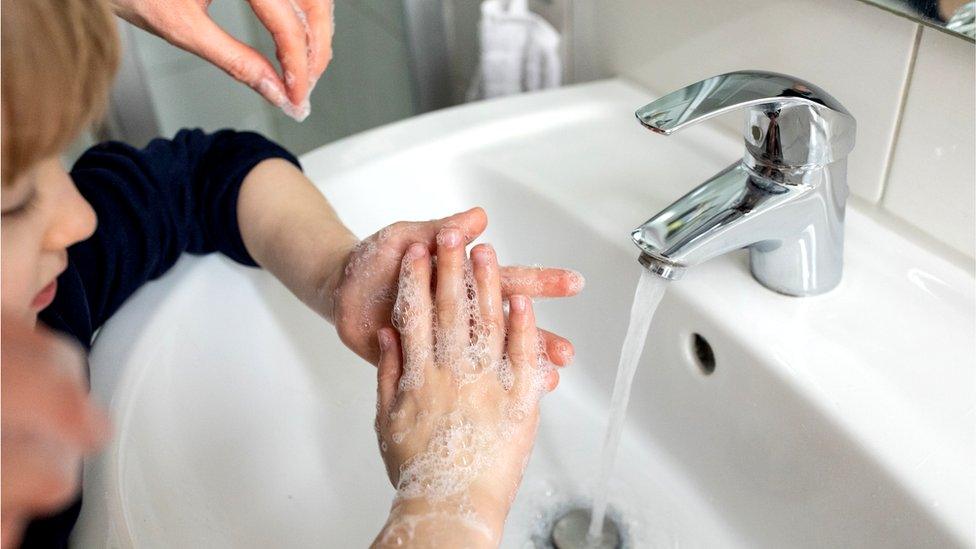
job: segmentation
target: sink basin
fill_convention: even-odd
[[[609,501],[634,547],[971,547],[974,543],[974,429],[974,283],[971,271],[930,251],[867,208],[849,207],[844,278],[839,288],[821,297],[791,298],[771,292],[753,281],[743,252],[704,263],[670,286],[654,320],[637,377]],[[265,273],[213,256],[183,258],[170,274],[140,290],[100,332],[91,354],[92,392],[110,405],[117,432],[110,447],[85,467],[85,504],[72,543],[84,547],[353,547],[368,545],[385,520],[393,492],[385,476],[373,432],[375,371],[342,346],[330,325],[309,311]],[[556,511],[586,500],[595,479],[613,376],[639,269],[629,230],[741,154],[740,141],[711,127],[694,128],[689,135],[660,140],[633,121],[633,109],[649,101],[648,93],[623,81],[611,80],[441,111],[361,134],[314,151],[302,159],[307,172],[356,233],[364,236],[397,219],[429,219],[481,204],[491,217],[486,236],[506,263],[562,265],[584,272],[589,283],[581,297],[537,304],[540,324],[574,339],[578,354],[557,391],[544,399],[538,442],[508,522],[503,547],[530,547]]]

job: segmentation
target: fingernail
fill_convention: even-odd
[[[304,121],[310,115],[310,102],[308,96],[296,105],[286,100],[280,107],[284,113],[298,122]]]
[[[476,265],[483,266],[487,265],[489,262],[493,253],[493,249],[489,244],[484,244],[472,250],[472,260]]]
[[[573,347],[570,343],[566,342],[559,342],[558,347],[559,351],[566,360],[567,365],[572,362],[575,356],[575,351]]]
[[[413,243],[408,249],[405,255],[406,259],[411,260],[418,259],[424,256],[427,252],[427,248],[423,244],[417,243]]]
[[[285,91],[278,82],[269,78],[264,78],[258,83],[257,90],[261,95],[266,97],[277,106],[283,108],[284,105],[288,103],[287,97]]]
[[[436,240],[438,245],[450,248],[458,246],[461,241],[461,234],[459,230],[455,228],[451,228],[443,228],[438,234]]]
[[[568,287],[567,289],[571,295],[577,294],[584,288],[585,284],[585,277],[580,273],[576,271],[572,271],[571,277],[568,283]]]
[[[509,299],[511,310],[514,312],[523,313],[526,309],[526,303],[527,299],[525,296],[517,295],[512,295]]]
[[[392,343],[392,338],[387,329],[383,328],[377,332],[379,345],[381,350],[385,351],[389,350]]]

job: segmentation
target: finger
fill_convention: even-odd
[[[493,248],[487,244],[480,244],[471,250],[472,267],[477,291],[478,305],[482,321],[485,325],[489,357],[493,361],[500,359],[504,349],[504,315],[500,290],[500,281],[496,255]]]
[[[324,72],[332,58],[332,42],[334,34],[334,0],[299,0],[298,5],[305,15],[308,27],[310,56],[309,67],[311,87]]]
[[[437,234],[436,283],[435,300],[437,328],[435,334],[435,354],[441,364],[458,365],[463,347],[467,346],[470,327],[469,319],[465,305],[466,299],[466,290],[464,278],[465,254],[461,231],[456,228],[446,227]]]
[[[394,308],[393,321],[400,334],[400,341],[403,351],[403,369],[399,385],[399,390],[408,390],[422,386],[427,374],[425,364],[429,362],[429,354],[433,346],[433,310],[430,291],[431,270],[430,257],[424,244],[416,243],[408,248],[401,263],[398,293]]]
[[[49,439],[45,440],[34,437],[17,437],[7,435],[3,436],[3,450],[0,483],[3,493],[4,502],[38,512],[50,511],[64,506],[73,499],[80,489],[81,454],[63,445]]]
[[[560,380],[560,376],[559,371],[553,368],[549,372],[546,379],[546,391],[550,392],[556,389]]]
[[[537,329],[543,341],[544,346],[552,362],[558,366],[565,366],[572,363],[575,355],[575,350],[573,345],[568,339],[543,329]]]
[[[254,48],[238,40],[219,27],[205,12],[201,11],[198,15],[187,16],[187,32],[165,37],[173,44],[197,55],[223,70],[233,78],[251,87],[273,105],[281,107],[289,102],[284,84],[270,61]]]
[[[301,17],[290,1],[264,1],[250,0],[251,6],[257,17],[270,33],[276,45],[276,54],[282,68],[287,94],[292,105],[298,107],[307,101],[309,76],[308,40],[305,25],[301,22]]]
[[[78,348],[59,337],[43,333],[40,329],[34,333],[13,333],[5,326],[2,361],[4,365],[2,389],[3,417],[4,425],[27,432],[53,438],[82,450],[91,450],[101,445],[108,437],[110,428],[107,416],[88,396],[83,379],[83,359]]]
[[[388,328],[381,328],[377,333],[380,351],[380,356],[377,368],[378,396],[379,402],[377,418],[381,425],[384,425],[389,416],[389,412],[395,400],[396,392],[402,370],[400,349],[396,336],[395,330]]]
[[[26,523],[26,519],[22,514],[11,511],[4,507],[0,521],[0,546],[4,549],[16,547],[20,540]]]
[[[469,243],[479,236],[485,229],[487,225],[487,216],[482,208],[476,207],[463,212],[457,213],[445,218],[424,222],[401,222],[391,226],[391,233],[406,243],[421,242],[426,244],[430,253],[436,253],[436,236],[444,227],[453,227],[460,230],[465,244]]]
[[[568,269],[513,266],[501,267],[501,276],[502,294],[506,296],[518,294],[530,297],[566,297],[578,294],[583,288],[585,284],[585,278],[579,273]]]
[[[538,339],[532,302],[528,297],[520,295],[512,295],[510,299],[510,309],[508,329],[508,345],[507,350],[514,376],[514,382],[513,389],[520,398],[532,393],[533,388],[538,351],[537,346]]]

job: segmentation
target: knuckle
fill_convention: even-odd
[[[398,221],[389,226],[390,231],[394,234],[402,233],[408,230],[412,224],[406,221]]]
[[[246,56],[238,54],[226,58],[224,62],[224,68],[227,73],[237,80],[248,80],[248,77],[253,73],[252,64]]]
[[[503,333],[504,329],[504,324],[502,320],[494,316],[487,316],[483,321],[487,331],[490,334],[499,334]]]

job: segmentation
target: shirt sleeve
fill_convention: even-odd
[[[209,134],[196,130],[181,130],[173,139],[155,139],[142,150],[117,142],[100,144],[86,151],[73,167],[71,175],[80,193],[92,206],[98,216],[98,225],[93,237],[69,248],[69,258],[79,275],[93,328],[100,326],[144,283],[159,277],[172,267],[183,253],[202,254],[219,252],[242,264],[256,266],[243,243],[237,219],[238,195],[243,179],[261,161],[272,158],[282,158],[300,167],[297,159],[285,149],[255,133],[224,130]]]

